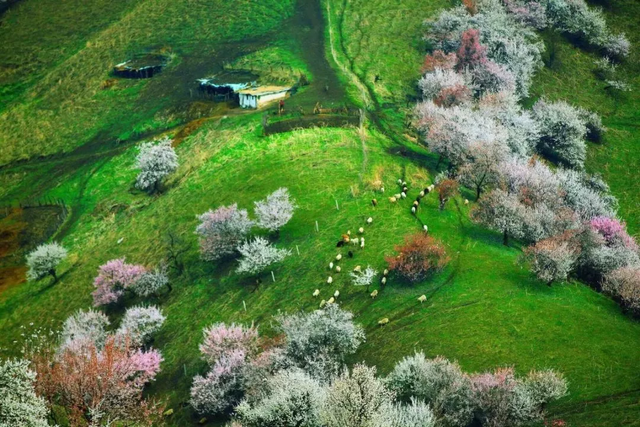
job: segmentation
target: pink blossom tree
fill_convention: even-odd
[[[487,58],[486,47],[480,43],[480,30],[471,28],[466,30],[462,33],[460,46],[457,53],[458,61],[457,66],[458,70],[463,70],[467,68],[473,68],[479,65],[486,63],[488,59]]]
[[[525,258],[529,263],[532,270],[540,280],[545,281],[549,287],[554,281],[565,280],[572,271],[576,263],[580,250],[574,231],[567,231],[565,233],[542,240],[527,248],[524,254]]]
[[[105,305],[117,302],[124,295],[126,290],[135,284],[142,276],[146,271],[145,266],[125,263],[125,258],[111,260],[99,267],[98,276],[94,279],[94,283],[95,290],[92,294],[95,306]]]
[[[454,68],[457,62],[457,55],[453,52],[445,54],[442,50],[436,50],[431,53],[425,56],[422,71],[423,73],[432,72],[437,68],[445,70]]]
[[[217,323],[204,330],[204,339],[200,347],[203,359],[210,364],[215,364],[219,359],[228,354],[235,351],[241,351],[247,355],[252,355],[257,351],[258,335],[257,329],[253,326],[249,327],[234,324],[228,325],[221,323]]]
[[[214,261],[234,253],[242,241],[244,241],[254,224],[248,217],[247,211],[243,209],[238,209],[237,203],[227,207],[223,206],[215,210],[211,210],[199,216],[200,223],[196,229],[196,233],[200,238],[200,248],[202,258],[207,261]]]
[[[626,248],[638,251],[638,246],[634,239],[626,231],[624,222],[621,222],[616,219],[604,216],[597,216],[590,220],[589,224],[592,230],[593,230],[602,236],[607,244],[615,244],[616,240],[622,242]]]

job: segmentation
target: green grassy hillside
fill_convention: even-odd
[[[187,247],[184,275],[172,277],[173,291],[152,302],[160,305],[168,319],[153,344],[163,352],[162,372],[148,392],[174,409],[169,425],[196,425],[199,418],[186,405],[192,376],[205,370],[198,352],[202,328],[216,321],[257,323],[264,334],[272,333],[272,316],[281,311],[310,310],[319,304],[312,294],[317,287],[324,299],[339,288],[341,302],[366,329],[367,341],[352,359],[377,365],[386,374],[398,359],[417,350],[458,360],[469,372],[510,365],[522,373],[534,368],[553,368],[567,375],[570,395],[550,408],[552,416],[564,419],[572,426],[640,426],[640,371],[640,324],[622,314],[616,303],[578,282],[544,286],[517,263],[520,247],[503,248],[500,237],[470,222],[464,193],[439,211],[435,194],[424,200],[416,220],[409,212],[410,200],[433,179],[436,158],[407,139],[402,124],[422,60],[421,22],[450,4],[446,1],[327,1],[332,12],[332,40],[327,40],[327,57],[339,60],[334,66],[357,104],[361,84],[375,100],[372,119],[364,129],[312,129],[265,137],[261,133],[262,112],[239,114],[190,97],[188,89],[194,78],[218,68],[215,58],[259,51],[248,60],[269,56],[260,54],[294,13],[294,2],[209,0],[124,2],[114,7],[90,0],[106,10],[97,21],[81,21],[82,7],[62,9],[79,27],[72,37],[55,36],[45,29],[65,28],[65,21],[54,20],[41,27],[32,9],[56,6],[48,0],[25,0],[1,19],[0,47],[29,36],[39,57],[23,61],[15,52],[0,51],[32,72],[0,74],[2,100],[7,105],[0,113],[0,164],[84,147],[70,154],[12,164],[0,170],[0,204],[35,198],[61,198],[71,207],[71,213],[56,237],[72,253],[61,269],[60,283],[20,283],[0,293],[0,355],[16,355],[22,324],[58,328],[69,313],[91,305],[92,281],[100,264],[123,255],[131,262],[155,265],[166,256],[168,230],[178,235]],[[635,147],[637,121],[638,51],[623,68],[635,91],[614,105],[588,68],[595,57],[560,41],[559,68],[542,70],[535,86],[535,94],[561,98],[600,112],[610,131],[603,146],[590,146],[589,169],[603,172],[621,203],[621,213],[633,233],[640,231],[639,196],[630,189],[640,153]],[[282,231],[277,245],[293,249],[293,255],[274,269],[275,283],[267,272],[257,288],[254,279],[235,275],[233,262],[214,264],[200,261],[195,230],[198,213],[235,202],[244,209],[282,185],[288,187],[300,208]],[[391,280],[375,300],[349,283],[347,272],[356,265],[384,268],[384,259],[406,235],[421,230],[421,222],[428,224],[431,234],[445,243],[452,260],[445,272],[413,287]],[[181,124],[194,119],[182,110],[208,111],[176,147],[181,163],[161,196],[151,197],[134,190],[136,141],[167,131],[170,136],[185,131]],[[167,71],[147,81],[119,81],[112,89],[100,90],[111,65],[129,53],[152,46],[167,46],[177,55]],[[367,247],[342,260],[344,270],[327,286],[328,264],[340,250],[334,244],[344,232],[361,227],[370,215],[374,223],[366,227]],[[631,31],[640,11],[615,2],[608,19],[615,28],[624,29],[638,47],[637,35]],[[397,191],[396,179],[405,179],[411,187],[408,200],[393,205],[386,199]],[[296,68],[306,55],[293,48],[278,57]],[[121,137],[126,143],[101,147],[97,142]],[[108,313],[116,324],[125,307]],[[385,194],[376,191],[376,180],[384,183]],[[376,324],[384,316],[391,320],[384,328]],[[416,300],[422,293],[430,298],[422,305]],[[238,43],[250,34],[260,40]]]

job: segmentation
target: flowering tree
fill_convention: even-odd
[[[335,373],[346,356],[354,353],[365,338],[364,329],[353,322],[353,314],[339,308],[338,304],[331,304],[322,310],[317,310],[310,313],[303,313],[277,317],[280,329],[285,337],[285,354],[298,366],[304,369],[311,375],[315,377]],[[326,365],[328,372],[316,369],[319,365]]]
[[[404,278],[413,283],[419,282],[427,278],[429,274],[442,270],[450,260],[443,245],[432,237],[422,233],[406,236],[404,245],[395,248],[399,255],[386,258],[390,271],[395,271]]]
[[[476,194],[476,200],[478,200],[482,192],[486,187],[497,183],[500,176],[500,164],[505,157],[505,153],[502,147],[497,144],[490,143],[480,144],[475,143],[470,145],[468,152],[469,160],[459,169],[459,178],[462,184],[475,190]]]
[[[197,412],[214,414],[225,411],[242,400],[245,390],[245,382],[250,382],[249,374],[255,373],[249,367],[256,359],[258,352],[258,332],[253,326],[249,328],[233,324],[228,326],[223,323],[217,323],[204,330],[204,341],[200,348],[203,358],[210,366],[209,372],[204,376],[197,375],[194,379],[191,391],[191,404]]]
[[[268,196],[263,200],[254,202],[255,206],[254,211],[258,218],[257,223],[259,227],[266,229],[272,232],[278,232],[292,217],[294,211],[297,207],[294,200],[290,200],[290,196],[287,188],[280,188]]]
[[[269,241],[261,237],[256,237],[255,239],[246,242],[237,248],[242,256],[237,267],[236,272],[241,273],[255,274],[260,272],[275,263],[280,262],[285,258],[291,254],[291,251],[286,249],[279,249],[272,246]]]
[[[234,324],[228,325],[221,323],[216,323],[203,331],[204,336],[204,340],[200,347],[203,359],[211,365],[215,364],[221,358],[234,352],[241,352],[247,355],[255,355],[257,351],[258,337],[258,331],[254,326],[246,327]]]
[[[413,356],[406,357],[396,364],[393,371],[389,374],[385,381],[386,385],[401,401],[408,402],[412,397],[423,401],[429,405],[442,425],[453,426],[467,426],[473,419],[475,407],[473,400],[472,384],[457,363],[453,363],[441,357],[434,359],[426,359],[423,353],[417,353]]]
[[[144,266],[125,263],[125,258],[111,260],[99,267],[98,275],[94,280],[95,291],[92,293],[94,306],[106,305],[117,302],[120,298],[124,296],[125,290],[133,286],[142,276],[146,271]]]
[[[458,61],[457,68],[462,71],[466,68],[473,68],[484,64],[487,60],[486,47],[480,43],[480,31],[477,29],[467,29],[462,33],[460,46],[457,53]]]
[[[626,266],[615,270],[606,275],[602,283],[602,287],[604,291],[620,302],[621,306],[636,316],[640,316],[640,267],[636,266]]]
[[[58,279],[56,269],[60,262],[67,257],[67,250],[56,242],[53,243],[41,245],[27,255],[27,264],[28,268],[27,277],[28,280],[38,280],[50,274],[54,279],[54,284]]]
[[[423,402],[415,398],[411,398],[410,403],[405,405],[396,403],[384,411],[385,413],[382,426],[389,427],[436,427],[437,420],[430,407]]]
[[[325,391],[323,387],[306,373],[299,371],[283,371],[268,379],[265,389],[264,397],[254,402],[246,399],[235,408],[237,416],[243,427],[258,427],[269,426],[292,427],[321,427],[320,418],[320,412],[324,403]]]
[[[455,195],[458,191],[458,181],[451,179],[445,179],[437,184],[436,188],[438,192],[439,202],[439,209],[443,210],[448,200]]]
[[[372,284],[373,280],[378,273],[379,272],[369,266],[364,270],[358,271],[354,271],[350,272],[350,276],[352,277],[352,281],[355,286],[365,286],[368,291],[370,285]]]
[[[523,426],[542,421],[544,413],[543,408],[549,402],[564,396],[567,391],[566,381],[559,375],[552,371],[531,372],[527,378],[522,379],[516,378],[513,368],[503,368],[492,372],[472,375],[471,377],[474,400],[479,410],[479,417],[483,426],[493,427],[512,426]]]
[[[150,142],[143,143],[140,147],[139,153],[136,159],[136,166],[140,171],[136,179],[136,187],[141,190],[153,193],[157,191],[162,180],[168,175],[176,170],[178,166],[178,157],[172,146],[172,140],[167,137],[165,137],[156,143]]]
[[[437,68],[433,71],[425,74],[418,83],[423,95],[424,99],[432,99],[441,94],[443,90],[452,88],[465,87],[465,81],[462,75],[451,69],[445,69]]]
[[[598,216],[591,219],[589,223],[591,229],[603,237],[607,245],[613,245],[619,242],[629,249],[636,251],[638,250],[638,246],[634,239],[627,234],[624,223],[619,221],[616,219],[604,216]]]
[[[346,370],[339,378],[334,381],[328,391],[324,407],[321,416],[324,425],[328,427],[366,427],[378,425],[383,418],[385,411],[393,401],[393,393],[386,389],[384,383],[375,376],[377,368],[356,364],[350,372]]]
[[[106,315],[101,312],[90,310],[85,311],[79,310],[65,320],[60,336],[60,347],[59,351],[63,351],[69,348],[76,348],[87,342],[93,343],[99,350],[103,347],[108,335],[106,329],[110,323]]]
[[[162,358],[157,350],[144,351],[130,345],[129,339],[122,340],[110,335],[102,349],[97,348],[94,343],[87,341],[81,346],[66,349],[60,354],[44,349],[33,357],[35,369],[37,373],[36,391],[51,403],[55,403],[66,408],[72,425],[100,425],[106,422],[138,423],[138,425],[152,425],[153,421],[162,413],[162,408],[143,398],[142,391],[145,385],[154,380],[159,371]]]
[[[522,208],[517,197],[502,190],[498,189],[492,191],[482,198],[476,207],[472,210],[471,215],[474,220],[503,234],[503,244],[508,246],[508,237],[512,236],[517,238],[523,236],[522,212]]]
[[[207,261],[214,261],[234,253],[240,244],[247,236],[254,224],[248,217],[247,211],[238,209],[237,203],[227,207],[223,206],[213,211],[211,210],[199,216],[200,223],[196,229],[196,234],[200,235],[200,248],[202,258]]]
[[[49,411],[43,398],[36,394],[34,386],[37,373],[30,369],[28,360],[0,360],[0,426],[8,427],[13,426],[48,427],[47,416]]]
[[[441,50],[434,50],[432,53],[425,56],[422,71],[424,73],[432,72],[437,69],[441,69],[445,70],[454,68],[457,62],[457,57],[455,53],[446,53]]]
[[[531,269],[537,276],[540,280],[545,281],[549,287],[554,281],[565,280],[574,268],[580,250],[579,246],[575,241],[575,233],[571,232],[566,232],[563,234],[542,240],[527,248],[524,253],[525,259],[529,262]]]
[[[126,310],[117,333],[123,336],[129,337],[133,343],[142,344],[149,342],[153,334],[160,330],[166,318],[158,308],[154,306],[145,307],[139,306],[135,306]]]
[[[568,166],[580,169],[582,168],[586,157],[586,150],[585,139],[587,132],[586,125],[579,110],[562,101],[551,103],[541,99],[533,107],[534,118],[540,123],[540,137],[539,150],[544,154]]]
[[[172,288],[170,284],[166,266],[164,265],[151,271],[145,271],[130,287],[135,294],[141,297],[147,297],[152,295],[156,295],[159,290],[166,286],[171,292]]]

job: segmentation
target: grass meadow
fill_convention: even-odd
[[[117,257],[152,266],[166,258],[168,231],[176,235],[186,249],[184,274],[172,277],[173,291],[150,301],[160,306],[168,319],[153,343],[164,355],[161,373],[148,392],[176,411],[167,421],[170,426],[196,425],[200,418],[186,405],[193,376],[206,368],[198,353],[203,328],[214,322],[256,323],[263,334],[274,334],[272,317],[279,312],[309,311],[340,289],[339,304],[353,312],[366,331],[367,341],[351,359],[377,365],[386,374],[400,358],[417,350],[458,360],[468,372],[513,365],[520,374],[535,368],[552,368],[565,373],[571,394],[550,408],[551,418],[562,418],[575,427],[640,426],[640,323],[624,315],[613,301],[574,280],[548,287],[536,280],[518,260],[522,250],[516,243],[504,248],[500,236],[471,223],[465,198],[474,198],[465,190],[440,212],[436,195],[426,196],[415,218],[409,211],[412,200],[435,176],[436,157],[412,142],[411,130],[402,127],[423,59],[422,21],[451,4],[446,0],[389,2],[324,0],[332,12],[332,27],[327,29],[327,54],[355,104],[363,99],[354,77],[374,99],[376,118],[363,128],[310,129],[263,137],[260,112],[202,117],[176,148],[181,164],[161,195],[151,197],[134,189],[136,145],[122,143],[97,156],[87,151],[12,164],[17,160],[70,151],[102,137],[136,141],[146,134],[174,136],[188,119],[178,114],[180,106],[194,106],[185,87],[197,73],[216,68],[202,58],[241,46],[250,63],[260,66],[274,53],[258,44],[236,44],[248,35],[267,38],[293,11],[293,1],[203,0],[184,1],[147,0],[110,5],[97,0],[57,8],[52,0],[25,0],[1,19],[0,56],[4,65],[10,58],[20,72],[4,67],[0,76],[0,93],[4,106],[0,112],[0,164],[12,163],[0,170],[0,205],[29,197],[65,199],[72,214],[55,237],[71,252],[60,271],[60,283],[21,283],[0,293],[0,356],[17,356],[23,326],[58,328],[69,314],[91,306],[92,281],[100,264]],[[588,169],[603,174],[620,200],[621,214],[636,237],[640,231],[637,188],[633,186],[640,154],[637,148],[638,52],[618,71],[635,89],[615,102],[591,72],[596,54],[584,52],[559,38],[556,66],[540,71],[532,95],[567,100],[600,113],[609,129],[603,145],[590,145]],[[263,283],[234,274],[235,262],[208,263],[199,259],[195,217],[209,209],[236,202],[251,212],[253,203],[281,186],[287,186],[300,207],[275,244],[294,251],[284,262],[260,277]],[[407,234],[421,232],[423,222],[445,244],[452,259],[445,271],[412,287],[392,277],[376,299],[350,283],[347,273],[357,265],[385,269],[384,259]],[[130,52],[157,45],[168,46],[177,58],[157,80],[119,81],[113,89],[101,90],[111,65]],[[607,13],[610,26],[626,31],[636,48],[640,43],[634,30],[640,5],[614,0]],[[341,234],[365,226],[366,249],[335,248]],[[284,44],[274,54],[288,66],[304,70],[299,50]],[[52,34],[68,21],[33,12],[41,6],[79,23],[72,35]],[[406,180],[410,188],[408,199],[392,205],[387,198],[397,192],[397,178]],[[340,252],[342,270],[328,286],[329,263]],[[132,299],[108,313],[115,327],[125,307],[141,302]],[[33,53],[20,55],[5,46],[23,42]],[[78,19],[93,2],[100,19]],[[391,320],[384,328],[376,323],[385,316]],[[416,299],[424,293],[429,298],[423,305]],[[320,298],[311,297],[320,288]]]

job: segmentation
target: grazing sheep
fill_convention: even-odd
[[[403,191],[404,193],[408,193],[408,187],[403,187]]]
[[[378,290],[374,290],[370,295],[372,299],[376,298],[378,294]]]
[[[427,298],[426,295],[422,294],[424,295],[421,295],[418,299],[421,303],[425,302]]]
[[[361,226],[358,230],[359,233],[362,234],[364,233],[364,228],[362,227]]]
[[[406,193],[404,192],[401,193],[401,198],[404,199],[406,198]]]
[[[367,224],[371,224],[373,221],[372,217],[368,217],[370,218],[367,218],[366,222]]]
[[[354,255],[352,251],[348,251],[348,256],[349,258],[353,258],[353,254]]]
[[[430,192],[431,192],[435,189],[435,185],[433,184],[432,184],[428,187]]]
[[[315,297],[319,296],[320,292],[319,289],[316,289],[313,293],[313,297]]]
[[[383,194],[385,190],[385,188],[383,187],[381,187],[380,190]]]
[[[319,308],[323,308],[326,304],[327,303],[324,299],[322,300],[321,301],[319,306],[321,307]]]
[[[358,237],[354,238],[351,241],[351,242],[353,245],[357,245],[359,243],[360,239],[361,238],[356,238]]]
[[[425,223],[425,225],[423,225],[423,231],[426,233],[428,233],[428,227]]]
[[[347,232],[348,237],[349,236],[351,236],[351,232],[349,229]]]
[[[388,318],[384,318],[378,321],[378,325],[383,326],[389,323],[389,319]]]
[[[342,240],[346,243],[348,243],[350,240],[350,235],[348,234],[344,234],[340,237],[342,237]]]
[[[376,199],[375,198],[371,200],[373,201],[371,202],[373,207],[376,207],[378,203]]]
[[[468,205],[469,204],[469,200],[467,199],[465,199],[464,202],[465,205]]]
[[[335,303],[335,299],[336,298],[332,297],[327,301],[327,304],[331,304]]]
[[[387,276],[389,272],[389,271],[388,269],[384,269],[383,274],[383,276]]]
[[[337,242],[336,247],[340,248],[345,246],[345,241],[343,240],[341,240]]]
[[[407,185],[406,181],[403,181],[401,185],[404,187],[408,186]]]
[[[327,280],[327,283],[330,284],[333,282],[333,279],[330,275]]]
[[[361,270],[361,266],[359,265],[358,265],[353,269],[353,271],[358,272],[362,271]]]
[[[334,298],[338,298],[340,294],[339,290],[336,290],[334,293]]]
[[[420,192],[419,195],[420,198],[424,197],[425,195],[426,194],[424,190]]]
[[[430,187],[427,187],[422,191],[426,194],[424,195],[428,195],[429,194],[431,190]]]
[[[332,269],[333,269],[334,265],[333,262],[330,262],[329,264],[329,268]]]
[[[416,208],[418,207],[420,203],[419,200],[417,200],[413,202],[413,206],[417,207]]]
[[[340,261],[342,259],[342,255],[341,254],[337,254],[335,258],[337,260],[335,261]]]
[[[338,273],[341,271],[341,267],[340,266],[336,266],[335,270],[337,274]]]
[[[401,193],[398,193],[393,196],[398,200],[401,198]]]
[[[416,213],[416,208],[414,205],[411,209],[411,213],[415,215]]]
[[[386,285],[387,278],[386,277],[382,277],[381,282],[381,283],[383,286]]]
[[[402,183],[402,179],[398,179],[398,184],[401,185]]]
[[[397,202],[397,198],[393,196],[391,197],[389,197],[389,202],[391,203],[395,203]]]
[[[363,249],[365,247],[365,243],[364,238],[362,238],[360,244],[361,249]]]

